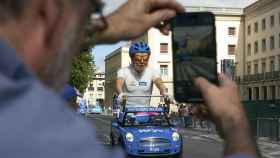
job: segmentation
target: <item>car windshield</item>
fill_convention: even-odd
[[[124,121],[124,125],[127,126],[168,126],[170,125],[167,119],[164,114],[165,113],[159,112],[129,112],[131,113],[127,113],[125,118]]]

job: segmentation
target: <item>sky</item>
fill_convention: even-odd
[[[239,8],[243,8],[253,3],[258,0],[178,0],[176,1],[181,2],[184,6],[190,6],[190,5],[195,6],[199,6],[218,7],[222,7]],[[125,42],[119,42],[119,43],[108,45],[101,45],[97,46],[93,49],[93,53],[95,58],[95,62],[98,69],[104,72],[105,71],[105,67],[104,62],[105,56],[109,54],[114,50],[125,44]],[[106,15],[117,9],[120,5],[127,1],[128,0],[102,0],[105,4],[104,12],[105,14]]]

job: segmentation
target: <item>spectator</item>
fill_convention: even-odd
[[[72,86],[68,84],[66,84],[63,89],[62,94],[63,98],[66,99],[67,102],[69,103],[70,107],[74,109],[78,109],[77,98],[78,94],[76,89]]]
[[[1,55],[0,70],[0,93],[1,117],[0,122],[2,126],[0,138],[0,150],[1,156],[6,158],[25,157],[47,158],[52,157],[69,158],[80,157],[87,158],[100,157],[104,158],[113,156],[117,158],[123,157],[122,153],[108,153],[97,141],[95,137],[95,131],[92,125],[68,108],[66,102],[52,90],[60,90],[68,79],[72,61],[82,34],[82,29],[92,10],[100,15],[101,7],[98,0],[14,0],[1,0],[0,5],[0,51]],[[224,155],[237,158],[240,154],[244,157],[257,157],[256,145],[251,136],[247,119],[242,108],[235,83],[222,76],[220,82],[221,87],[216,87],[204,79],[198,78],[195,83],[202,93],[212,118],[219,127],[219,131],[223,134],[225,141]],[[94,38],[96,43],[107,43],[137,38],[153,26],[158,25],[164,34],[168,34],[169,26],[159,22],[170,20],[178,12],[185,9],[174,0],[129,0],[115,12],[106,17],[101,17],[93,20],[93,30],[95,34]]]

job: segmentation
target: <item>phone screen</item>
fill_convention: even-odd
[[[199,102],[203,101],[201,94],[198,89],[194,85],[194,78],[201,76],[213,83],[217,83],[217,72],[216,51],[215,28],[215,22],[214,15],[210,13],[181,13],[176,16],[172,21],[172,31],[173,53],[173,58],[174,88],[175,100],[182,102]]]

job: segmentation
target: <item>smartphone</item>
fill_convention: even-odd
[[[215,22],[215,17],[212,13],[208,12],[196,12],[192,13],[188,12],[189,13],[180,13],[175,17],[171,20],[172,37],[173,63],[174,96],[176,101],[181,102],[203,102],[202,96],[199,90],[195,87],[194,83],[194,79],[198,77],[203,77],[214,84],[218,84],[217,65],[216,41]]]

